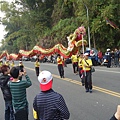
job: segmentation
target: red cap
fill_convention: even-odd
[[[53,80],[52,74],[48,71],[43,71],[39,74],[38,79],[39,83],[40,81],[40,87],[41,91],[46,91],[52,88],[52,78]]]

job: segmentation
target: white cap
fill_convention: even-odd
[[[111,50],[109,49],[108,47],[107,52]]]
[[[84,56],[89,56],[89,53],[86,52],[85,54],[84,52]]]
[[[40,87],[42,91],[46,91],[52,88],[52,81],[53,77],[51,73],[49,71],[45,71],[45,70],[41,72],[40,73],[38,77],[38,81],[40,82]]]

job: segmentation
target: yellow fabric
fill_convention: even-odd
[[[83,70],[90,70],[90,68],[86,66],[92,66],[92,62],[91,59],[86,60],[86,62],[85,62],[85,59],[82,60]],[[88,62],[86,63],[86,62]],[[87,63],[89,63],[87,64]],[[89,64],[89,65],[88,65]]]
[[[57,62],[58,64],[62,64],[63,62],[63,60],[61,58],[57,57]]]
[[[33,108],[33,115],[34,119],[38,119],[37,113]]]
[[[11,63],[11,67],[14,67],[16,65],[13,63]]]
[[[72,55],[71,57],[72,63],[77,62],[78,62],[78,60],[77,55]]]
[[[37,60],[35,63],[35,67],[40,67],[40,64]]]
[[[10,65],[9,62],[5,62],[5,65],[9,66]]]
[[[25,66],[21,63],[19,63],[19,66]]]
[[[1,61],[0,63],[0,67],[2,67],[3,63]]]

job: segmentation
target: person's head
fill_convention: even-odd
[[[20,64],[22,64],[22,61],[19,61]]]
[[[13,78],[17,79],[19,76],[19,68],[18,67],[14,67],[10,70],[10,74]]]
[[[3,72],[3,75],[6,75],[10,73],[10,69],[9,66],[5,65],[2,65],[1,69],[0,70],[2,74]]]
[[[38,81],[40,82],[40,87],[41,91],[47,91],[51,89],[52,87],[53,79],[52,74],[48,71],[45,70],[41,72],[40,73],[38,77]]]
[[[56,56],[59,58],[61,58],[61,55],[59,54]]]
[[[83,53],[81,51],[80,55],[81,59],[83,57]]]
[[[88,59],[89,55],[89,53],[84,53],[84,58],[87,59]]]

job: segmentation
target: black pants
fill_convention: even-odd
[[[37,76],[39,76],[39,67],[35,67],[36,75]]]
[[[24,109],[18,110],[15,114],[15,120],[28,120],[28,109],[26,108],[22,108]]]
[[[78,72],[78,62],[74,62],[73,65],[73,71],[74,73]]]
[[[87,90],[92,89],[92,75],[91,71],[86,71],[88,72],[84,72],[84,78],[83,76],[85,84],[85,89]]]
[[[62,64],[59,64],[58,67],[59,74],[61,78],[64,77],[64,69]]]

